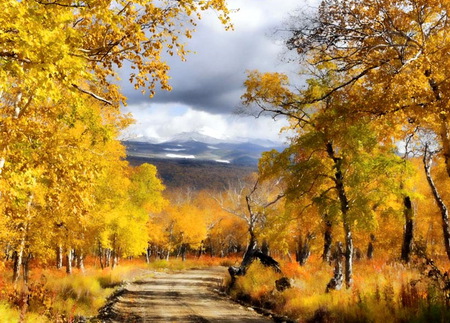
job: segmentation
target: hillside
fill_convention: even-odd
[[[229,142],[195,133],[184,133],[165,142],[159,143],[148,141],[123,141],[127,149],[127,159],[131,165],[139,165],[143,163],[150,163],[156,166],[164,183],[168,188],[187,187],[198,190],[205,189],[223,190],[232,184],[244,178],[257,170],[257,163],[263,152],[272,149],[283,149],[277,143],[260,141],[256,143],[247,141],[235,142]]]
[[[156,166],[160,177],[168,189],[183,187],[189,187],[195,190],[207,189],[212,190],[224,190],[231,184],[235,183],[257,170],[256,166],[251,166],[227,164],[210,161],[206,161],[186,159],[161,159],[144,157],[128,156],[127,159],[131,165],[136,166],[146,162]]]

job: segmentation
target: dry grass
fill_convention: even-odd
[[[230,293],[234,297],[288,316],[300,322],[450,322],[450,312],[442,283],[431,279],[420,270],[420,262],[415,266],[408,266],[395,262],[389,262],[385,259],[369,260],[362,260],[354,264],[354,283],[352,288],[326,293],[324,288],[333,274],[333,267],[323,263],[319,257],[311,257],[308,263],[304,266],[288,262],[282,263],[283,275],[293,279],[293,287],[282,292],[275,291],[275,281],[282,276],[256,262],[249,268],[245,277],[238,277]],[[240,258],[214,258],[203,256],[199,258],[190,258],[185,261],[180,259],[162,260],[154,260],[148,265],[139,260],[122,261],[118,268],[101,270],[91,266],[84,273],[76,272],[68,277],[63,270],[33,268],[31,283],[24,288],[14,289],[9,282],[9,272],[4,268],[0,269],[0,322],[19,322],[21,317],[27,322],[70,322],[77,316],[95,316],[105,300],[119,284],[149,270],[165,270],[174,271],[220,265],[228,266],[239,264]],[[438,268],[448,268],[448,261],[441,261]]]
[[[14,288],[10,282],[10,274],[4,267],[0,275],[0,284],[2,288],[0,296],[0,322],[56,322],[72,322],[76,316],[90,317],[97,315],[98,309],[103,306],[108,296],[125,280],[129,279],[135,275],[137,270],[147,267],[142,262],[138,264],[124,262],[124,265],[112,270],[108,268],[103,270],[89,267],[85,272],[76,271],[71,275],[67,275],[64,270],[33,268],[29,283]]]
[[[283,263],[282,268],[284,275],[293,279],[293,287],[282,292],[276,291],[274,282],[281,276],[256,261],[249,269],[245,277],[239,277],[231,292],[232,296],[251,303],[257,306],[264,306],[300,322],[450,322],[450,309],[447,305],[444,293],[441,287],[434,281],[426,277],[417,269],[397,263],[388,263],[384,260],[365,260],[355,263],[354,270],[354,283],[352,288],[326,293],[325,288],[333,272],[333,268],[317,259],[313,259],[302,267],[295,263]]]
[[[141,259],[123,260],[114,270],[110,268],[100,269],[96,267],[95,258],[87,261],[88,267],[84,272],[74,269],[73,275],[67,275],[64,269],[58,270],[51,268],[44,269],[36,265],[32,267],[29,284],[14,288],[11,283],[11,268],[0,267],[0,323],[16,323],[20,321],[33,323],[58,322],[72,322],[76,316],[92,317],[97,315],[99,308],[103,306],[108,296],[123,282],[134,279],[149,270],[165,270],[173,271],[222,265],[226,266],[235,264],[239,262],[239,258],[212,258],[205,255],[200,258],[192,257],[184,261],[174,258],[168,261],[164,260],[152,260],[150,264],[145,264]]]

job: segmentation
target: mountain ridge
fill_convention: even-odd
[[[181,133],[166,141],[156,143],[153,141],[143,140],[127,140],[123,142],[127,150],[127,156],[139,158],[179,160],[186,159],[200,161],[209,161],[237,165],[252,166],[256,166],[263,152],[273,149],[281,150],[285,148],[280,144],[268,141],[262,141],[254,140],[259,143],[253,143],[250,138],[245,141],[220,139],[198,133]]]
[[[227,143],[231,144],[248,143],[252,143],[264,147],[272,147],[285,146],[281,142],[277,142],[269,139],[260,138],[238,137],[233,138],[229,137],[223,138],[219,138],[197,131],[191,132],[183,132],[179,133],[167,138],[161,138],[142,136],[138,136],[133,138],[125,139],[122,141],[143,142],[157,144],[176,142],[196,141],[210,144]]]

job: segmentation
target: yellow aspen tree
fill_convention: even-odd
[[[450,176],[449,88],[449,70],[446,64],[450,43],[448,35],[449,25],[448,19],[449,3],[445,0],[428,1],[422,0],[401,0],[365,1],[363,6],[358,0],[322,0],[316,13],[294,23],[287,41],[288,47],[298,52],[301,59],[319,75],[334,74],[340,76],[320,94],[306,100],[310,102],[323,101],[335,93],[345,91],[349,99],[349,110],[356,115],[369,115],[377,125],[380,140],[402,140],[412,128],[420,126],[434,132],[440,145],[439,153]],[[444,244],[450,259],[449,219],[444,206],[441,213]]]
[[[0,11],[0,166],[0,197],[4,210],[1,223],[6,223],[8,240],[15,245],[18,269],[31,233],[37,232],[37,224],[48,224],[40,228],[49,228],[56,224],[57,236],[64,236],[61,230],[69,230],[66,239],[67,250],[82,244],[83,238],[80,234],[88,226],[95,180],[109,163],[119,162],[118,156],[124,152],[118,145],[106,154],[100,149],[115,139],[118,129],[129,123],[126,117],[120,115],[119,106],[126,101],[114,81],[118,76],[118,69],[127,61],[134,71],[129,77],[134,86],[147,91],[152,95],[158,82],[163,89],[170,89],[168,82],[168,66],[162,58],[162,53],[176,54],[185,59],[184,41],[189,38],[202,11],[211,9],[218,11],[218,18],[229,28],[229,13],[224,0],[138,1],[114,1],[90,0],[82,1],[60,0],[55,1],[39,0],[14,1],[5,0]],[[50,238],[45,235],[41,241],[43,247]],[[14,272],[14,280],[18,280],[18,272]],[[44,216],[51,215],[44,222]]]
[[[287,76],[280,74],[251,72],[246,82],[247,91],[243,96],[243,103],[250,107],[254,105],[263,112],[271,113],[275,116],[284,115],[290,119],[295,134],[291,139],[290,146],[281,153],[274,151],[265,155],[260,164],[260,171],[263,177],[274,176],[282,178],[285,182],[285,193],[288,200],[305,198],[311,202],[304,205],[315,205],[320,213],[337,220],[341,223],[345,234],[345,279],[347,287],[351,287],[353,271],[353,231],[358,226],[369,226],[374,224],[375,212],[378,204],[383,204],[388,195],[401,191],[394,179],[403,161],[394,154],[394,145],[379,145],[373,126],[368,118],[354,119],[352,115],[347,113],[347,98],[344,93],[335,93],[323,101],[305,104],[302,100],[321,93],[326,88],[321,80],[308,79],[308,88],[295,93],[290,90]]]

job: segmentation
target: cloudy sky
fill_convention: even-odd
[[[228,0],[229,8],[238,10],[231,15],[235,31],[225,31],[214,13],[205,14],[203,19],[199,23],[193,38],[189,40],[188,48],[196,53],[189,55],[185,63],[169,56],[167,60],[172,68],[170,72],[172,91],[168,92],[160,91],[151,99],[134,90],[126,83],[121,84],[128,99],[128,105],[123,111],[133,113],[136,123],[123,134],[125,138],[145,137],[165,140],[178,133],[195,131],[218,138],[234,138],[238,137],[268,139],[276,141],[283,141],[279,134],[279,129],[286,124],[284,120],[275,121],[270,118],[243,117],[232,112],[240,105],[240,97],[244,91],[243,84],[247,70],[295,72],[296,65],[282,63],[281,57],[285,49],[274,33],[288,19],[288,15],[301,7],[310,6],[303,0]]]

